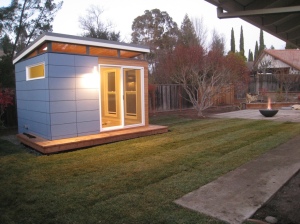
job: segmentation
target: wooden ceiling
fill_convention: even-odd
[[[280,39],[293,45],[296,47],[300,48],[300,0],[205,0],[208,2],[216,6],[217,6],[217,14],[218,18],[222,19],[231,18],[240,18],[261,29],[275,36]]]

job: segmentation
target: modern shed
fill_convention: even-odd
[[[167,132],[167,127],[149,125],[148,112],[148,66],[144,55],[150,51],[146,46],[127,44],[118,42],[53,33],[45,33],[38,38],[29,46],[14,58],[15,70],[17,103],[19,140],[45,154],[95,145],[158,133]]]

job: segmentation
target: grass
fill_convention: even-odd
[[[173,201],[228,172],[295,136],[300,134],[300,124],[296,123],[232,119],[216,119],[194,120],[172,116],[164,117],[160,116],[151,119],[152,124],[168,125],[170,131],[165,134],[146,137],[94,147],[82,150],[46,156],[40,156],[30,153],[21,146],[14,145],[4,140],[0,140],[0,223],[111,223],[115,224],[122,223],[134,224],[153,223],[222,223],[222,222],[178,206]]]

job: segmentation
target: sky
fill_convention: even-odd
[[[236,50],[239,50],[240,35],[241,25],[243,28],[245,56],[247,57],[249,49],[254,53],[255,44],[257,40],[259,44],[259,36],[260,30],[254,26],[240,19],[223,19],[221,20],[217,18],[217,10],[215,6],[203,0],[75,0],[63,0],[63,5],[55,17],[53,24],[53,32],[74,35],[79,35],[83,32],[79,27],[78,17],[86,15],[86,9],[91,5],[96,5],[101,7],[104,11],[101,18],[105,21],[110,21],[114,26],[114,30],[121,33],[121,41],[130,42],[132,33],[131,26],[135,18],[144,14],[144,10],[151,10],[156,8],[162,11],[166,11],[169,15],[177,24],[179,28],[186,13],[191,18],[202,18],[204,26],[208,29],[208,33],[211,34],[213,29],[215,29],[225,37],[226,45],[226,51],[230,50],[231,29],[234,28]],[[286,43],[265,32],[264,33],[264,41],[267,48],[270,48],[272,44],[277,49],[284,49]],[[10,0],[1,0],[0,6],[7,6],[10,2]]]

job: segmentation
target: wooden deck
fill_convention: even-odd
[[[113,131],[105,132],[97,134],[85,136],[77,137],[55,140],[49,140],[36,136],[29,136],[25,134],[18,134],[17,136],[20,141],[24,144],[44,154],[48,154],[71,150],[99,145],[109,143],[130,139],[152,135],[157,134],[165,133],[168,131],[168,127],[164,126],[152,125],[147,126],[132,128]]]

